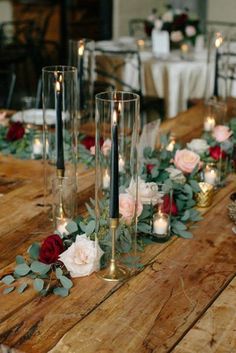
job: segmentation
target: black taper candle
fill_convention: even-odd
[[[79,50],[79,68],[78,72],[79,80],[79,85],[80,103],[80,110],[83,110],[84,108],[84,99],[83,82],[83,77],[84,61],[84,57],[83,59],[84,53],[84,44],[82,43],[80,43]]]
[[[113,116],[112,134],[111,155],[111,162],[110,160],[111,166],[110,187],[110,218],[119,218],[119,178],[118,157],[118,134],[117,117],[117,113],[118,112],[114,111]]]
[[[64,163],[64,158],[63,137],[63,132],[62,111],[62,87],[61,82],[57,81],[56,84],[56,165],[57,169],[64,171],[65,168]]]

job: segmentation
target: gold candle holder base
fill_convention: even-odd
[[[109,266],[105,269],[99,272],[97,275],[104,280],[108,281],[112,281],[116,282],[124,280],[130,276],[130,272],[115,260],[115,249],[116,233],[119,223],[119,219],[117,218],[111,218],[110,221],[110,226],[112,237],[112,254]]]
[[[116,282],[125,280],[126,279],[130,276],[130,272],[121,265],[116,262],[116,260],[111,259],[109,267],[104,270],[99,272],[98,275],[98,276],[104,280],[112,282]]]
[[[200,192],[196,194],[196,203],[197,207],[204,208],[208,207],[212,204],[214,195],[214,186],[210,184],[204,182],[200,182],[199,185],[201,190]]]

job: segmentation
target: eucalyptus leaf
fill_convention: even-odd
[[[66,230],[70,233],[68,234],[73,233],[78,231],[78,227],[76,222],[72,221],[68,222],[68,223],[65,228],[66,228]]]
[[[1,283],[2,282],[7,285],[9,285],[15,281],[15,279],[12,275],[8,275],[4,277],[1,279]]]
[[[40,246],[40,244],[38,243],[34,243],[29,247],[28,252],[30,256],[33,260],[37,260],[39,256]]]
[[[138,232],[150,234],[152,229],[151,226],[151,225],[144,223],[138,223]]]
[[[26,283],[22,283],[18,288],[17,290],[19,294],[20,292],[20,294],[23,293],[26,288],[27,288],[28,284]]]
[[[7,294],[13,291],[15,288],[14,286],[6,288],[3,290],[3,294]]]
[[[33,261],[31,265],[31,269],[34,273],[45,274],[51,269],[51,265],[48,265],[38,261]]]
[[[57,269],[56,267],[56,277],[59,279],[63,274],[63,273],[62,269],[58,267]]]
[[[80,223],[79,221],[79,226],[84,233],[86,232],[86,225],[81,221]]]
[[[17,255],[15,260],[16,262],[16,264],[21,264],[25,263],[25,260],[23,256],[19,255]]]
[[[64,297],[68,296],[69,292],[70,291],[66,288],[62,287],[57,287],[53,289],[53,293],[56,295],[58,295],[62,297]]]
[[[42,279],[38,278],[36,278],[33,283],[34,287],[35,290],[39,292],[43,289],[44,285],[44,281]]]
[[[190,211],[189,210],[185,210],[184,214],[181,218],[181,221],[185,221],[189,220],[190,216]]]
[[[91,220],[86,226],[86,227],[85,231],[87,236],[91,235],[94,231],[95,229],[95,220]]]
[[[18,265],[17,265],[15,269],[15,273],[19,275],[19,276],[23,276],[27,275],[30,271],[30,267],[25,263],[23,263]]]
[[[73,286],[73,282],[68,278],[65,276],[60,276],[59,279],[63,287],[69,289]]]
[[[85,204],[88,211],[88,212],[93,219],[97,218],[96,217],[95,212],[87,203]]]
[[[197,181],[195,180],[189,180],[189,182],[194,192],[196,192],[196,193],[201,191],[201,190]]]

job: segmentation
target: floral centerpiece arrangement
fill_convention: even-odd
[[[194,46],[197,35],[200,34],[199,21],[199,17],[195,14],[190,12],[188,8],[186,8],[183,10],[178,9],[174,9],[171,5],[167,5],[166,10],[162,15],[158,14],[156,9],[153,9],[152,14],[148,16],[146,23],[146,32],[150,37],[153,27],[159,30],[168,31],[170,37],[171,47],[179,47],[181,43],[185,41],[189,42]]]
[[[137,228],[138,232],[138,248],[141,252],[147,244],[154,243],[158,241],[153,232],[153,218],[156,212],[156,208],[161,199],[161,212],[171,214],[170,225],[170,236],[174,235],[186,238],[192,238],[191,228],[195,222],[201,221],[202,217],[196,206],[196,200],[195,195],[200,192],[199,181],[203,179],[202,172],[206,163],[213,160],[218,160],[227,156],[231,158],[233,135],[236,131],[236,124],[229,124],[235,131],[230,130],[228,126],[217,125],[209,135],[191,141],[185,146],[169,140],[169,136],[162,136],[160,149],[145,148],[143,152],[142,167],[138,182],[138,200],[136,205],[134,194],[136,187],[135,180],[131,180],[130,184],[124,188],[121,184],[119,200],[120,225],[118,230],[116,251],[122,262],[123,254],[128,254],[132,248],[132,235],[135,225],[135,212],[138,218]],[[72,278],[76,277],[87,276],[106,266],[111,253],[111,236],[109,232],[109,219],[108,215],[109,193],[100,206],[99,220],[97,219],[95,209],[95,200],[91,199],[87,206],[87,216],[79,217],[68,223],[63,234],[56,231],[41,242],[32,244],[24,256],[20,255],[16,256],[16,266],[13,272],[8,274],[1,279],[4,288],[3,293],[7,294],[16,289],[22,294],[29,286],[29,279],[33,280],[33,286],[36,291],[43,295],[51,293],[62,296],[67,296],[73,284]],[[91,159],[92,164],[94,161],[94,139],[83,137],[83,150]],[[105,157],[110,153],[111,145],[110,140],[101,141],[102,150]],[[172,192],[163,199],[158,188],[160,183]],[[137,262],[135,266],[137,270],[142,268],[142,264]],[[124,256],[124,262],[129,266],[129,258]]]

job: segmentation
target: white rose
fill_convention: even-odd
[[[98,271],[100,268],[100,259],[103,254],[103,252],[99,246],[98,242],[90,240],[85,234],[81,235],[77,235],[76,240],[68,249],[59,256],[59,260],[63,262],[65,266],[70,273],[71,277],[80,277],[87,276],[94,272]]]
[[[196,35],[196,30],[194,26],[188,25],[190,26],[186,26],[185,31],[185,32],[188,37],[192,37]]]
[[[152,182],[147,183],[139,177],[138,180],[138,197],[142,203],[143,204],[150,204],[152,203],[154,205],[158,203],[161,198],[161,194],[158,191],[158,187],[156,183]],[[129,194],[135,198],[136,192],[136,182],[132,179],[130,183],[128,190],[127,188],[126,190]]]
[[[192,151],[198,154],[201,154],[205,152],[209,149],[209,145],[207,143],[204,139],[194,139],[189,143],[187,143],[187,147]]]
[[[170,35],[171,41],[174,42],[179,42],[183,40],[183,35],[181,31],[172,31]]]
[[[173,13],[172,11],[168,11],[164,13],[162,17],[163,22],[173,22]]]
[[[180,170],[173,167],[169,167],[165,169],[169,174],[169,176],[171,180],[181,184],[184,184],[186,180],[185,176],[183,174],[181,170],[180,172]]]

